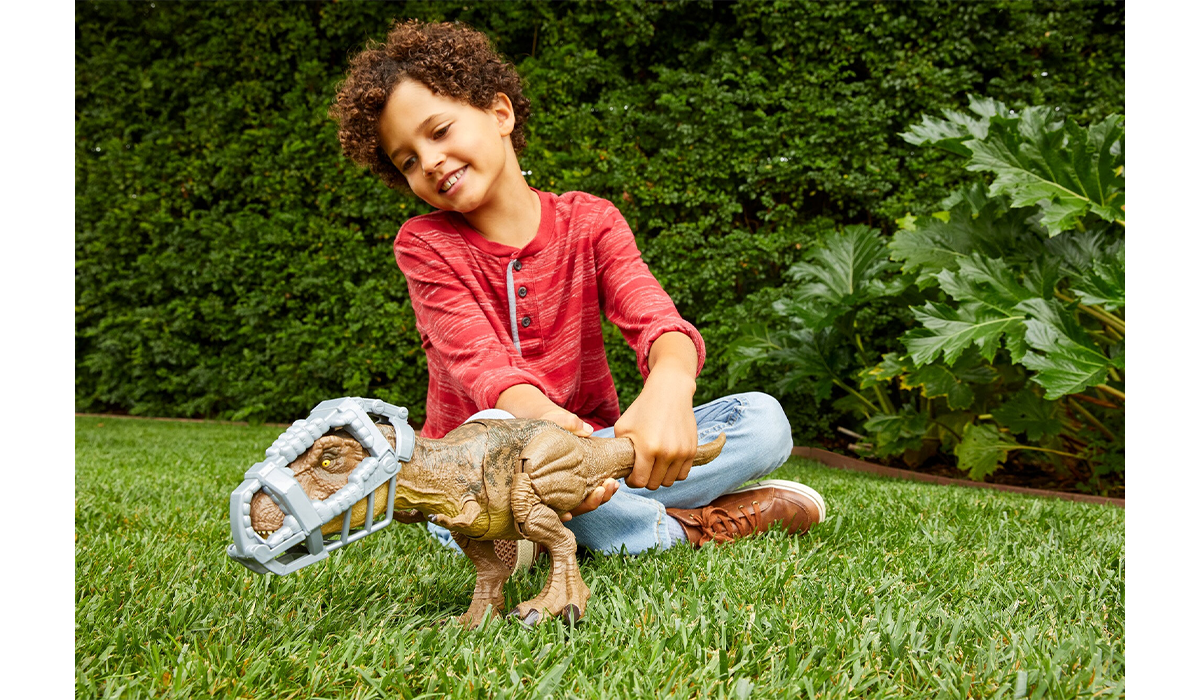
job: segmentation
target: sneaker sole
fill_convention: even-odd
[[[534,543],[524,540],[497,540],[494,544],[497,556],[504,565],[510,567],[510,577],[518,572],[530,570],[534,561],[537,548]]]
[[[730,493],[740,493],[764,487],[772,487],[806,496],[818,504],[819,518],[813,525],[826,520],[826,505],[824,499],[818,492],[804,484],[797,482],[785,480],[776,480],[772,479],[754,483],[736,490]]]
[[[536,547],[533,542],[526,540],[516,540],[516,561],[513,569],[513,573],[520,571],[526,571],[532,568]]]

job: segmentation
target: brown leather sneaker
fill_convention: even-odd
[[[735,491],[717,498],[708,506],[696,509],[666,508],[667,514],[678,519],[692,546],[698,547],[710,541],[728,542],[740,537],[748,537],[767,532],[772,525],[780,522],[789,534],[804,533],[813,525],[825,519],[826,507],[822,496],[812,488],[798,482],[779,480],[767,480]]]
[[[539,557],[545,555],[546,551],[542,545],[526,540],[493,540],[493,548],[498,558],[511,570],[513,574],[530,569]]]

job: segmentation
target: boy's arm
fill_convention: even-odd
[[[610,204],[611,211],[598,228],[596,237],[597,273],[603,294],[605,315],[620,328],[625,339],[638,355],[639,368],[645,378],[643,390],[615,424],[615,435],[633,438],[635,446],[635,469],[625,480],[631,486],[655,489],[686,477],[690,470],[697,443],[695,416],[692,407],[696,376],[704,361],[704,343],[697,329],[680,316],[673,303],[643,261],[630,228],[618,210]]]
[[[625,479],[631,487],[643,487],[653,490],[687,478],[697,449],[697,431],[695,417],[692,407],[698,363],[698,354],[692,339],[681,332],[672,331],[661,334],[652,344],[649,356],[650,371],[642,391],[617,422],[614,430],[615,436],[632,438],[635,446],[635,464],[633,472]]]

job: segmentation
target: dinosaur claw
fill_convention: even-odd
[[[565,607],[561,614],[565,620],[571,624],[577,624],[581,619],[583,615],[579,608],[572,604]]]
[[[534,627],[542,617],[539,611],[535,609],[531,611],[523,617],[518,609],[514,609],[509,615],[510,618],[515,618],[522,624],[527,627]]]

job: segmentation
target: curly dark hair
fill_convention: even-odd
[[[498,54],[483,33],[458,23],[432,23],[411,20],[395,24],[383,44],[370,40],[364,50],[351,58],[346,78],[340,85],[329,115],[339,123],[338,136],[343,152],[355,162],[368,167],[393,189],[408,189],[407,181],[380,146],[378,134],[379,117],[394,88],[403,79],[417,80],[435,94],[444,95],[482,109],[490,107],[498,93],[506,94],[514,107],[515,125],[510,137],[516,153],[520,155],[525,145],[524,124],[529,115],[529,100],[524,96],[520,77],[513,66]]]

